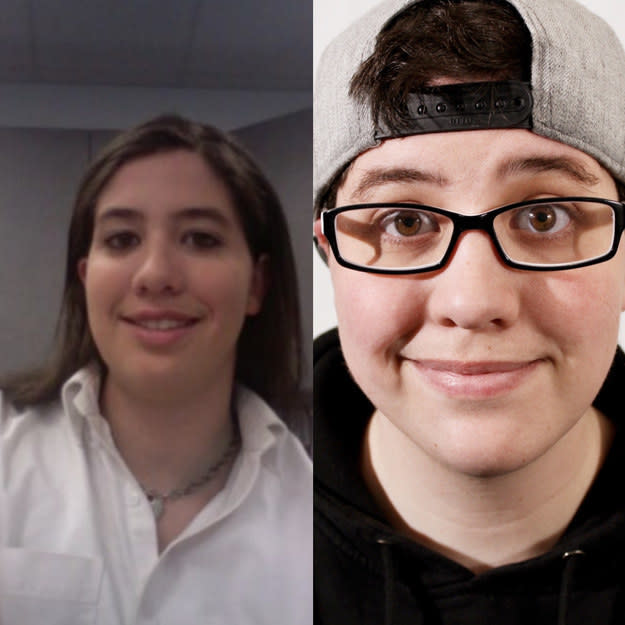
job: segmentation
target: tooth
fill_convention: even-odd
[[[161,320],[150,320],[140,321],[139,325],[148,329],[159,330],[167,330],[182,327],[186,325],[185,321],[163,319]]]

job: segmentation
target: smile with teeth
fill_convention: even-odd
[[[194,321],[193,319],[184,320],[168,319],[147,319],[145,320],[132,320],[133,324],[149,330],[165,331],[183,328],[192,325]]]

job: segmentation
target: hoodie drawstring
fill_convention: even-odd
[[[377,543],[381,545],[384,574],[384,625],[392,625],[393,598],[394,586],[394,574],[391,550],[391,541],[385,537],[377,538]]]
[[[572,550],[564,553],[562,557],[564,561],[564,567],[561,580],[558,610],[558,625],[566,625],[569,593],[569,590],[576,564],[585,553],[581,550]]]
[[[395,574],[392,556],[392,539],[381,537],[376,541],[381,547],[384,576],[384,625],[393,625],[393,615],[395,584]],[[584,551],[577,549],[565,552],[562,556],[564,563],[561,580],[558,604],[558,616],[557,625],[567,625],[567,618],[570,589],[577,563],[586,555]]]

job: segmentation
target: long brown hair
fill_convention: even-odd
[[[198,153],[228,188],[253,259],[265,253],[269,259],[269,286],[260,314],[246,319],[237,347],[236,378],[257,392],[277,409],[287,411],[297,403],[302,371],[301,326],[295,266],[287,225],[277,194],[251,157],[228,135],[210,126],[193,122],[175,115],[164,115],[120,134],[105,147],[84,174],[75,198],[69,232],[64,291],[52,352],[48,360],[38,368],[9,376],[0,381],[0,386],[11,401],[20,406],[42,403],[55,399],[66,379],[89,362],[97,361],[105,373],[106,369],[95,344],[88,323],[84,288],[78,274],[78,261],[87,255],[92,241],[95,207],[102,190],[121,167],[132,160],[157,153],[183,149]]]

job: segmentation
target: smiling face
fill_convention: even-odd
[[[625,257],[622,244],[615,258],[597,265],[565,271],[533,272],[504,266],[486,232],[464,232],[445,268],[420,275],[388,276],[359,272],[337,265],[316,222],[315,230],[329,256],[342,348],[352,375],[377,408],[379,415],[401,431],[431,459],[455,471],[473,475],[495,475],[521,468],[551,449],[586,415],[608,371],[616,348],[619,318],[625,299]],[[523,130],[488,130],[415,136],[390,140],[356,158],[337,194],[337,206],[378,202],[413,202],[471,215],[514,202],[557,196],[587,196],[616,199],[615,183],[594,159],[573,148]]]
[[[107,383],[157,393],[177,394],[200,391],[212,383],[231,384],[233,375],[237,341],[246,316],[259,313],[264,289],[264,260],[255,262],[252,258],[228,191],[199,155],[189,151],[178,150],[136,159],[122,166],[104,188],[96,204],[93,238],[88,256],[79,262],[79,272],[85,288],[90,329],[100,354],[108,369]]]

